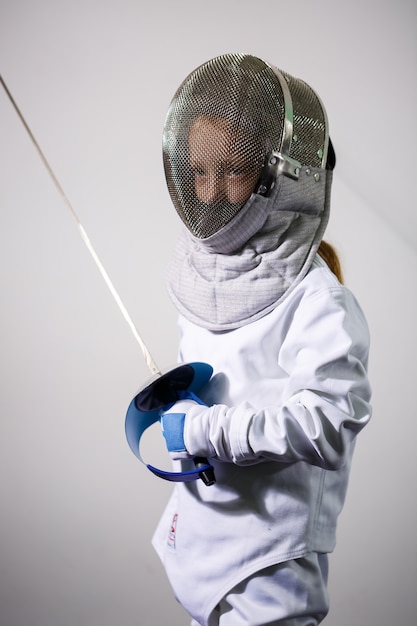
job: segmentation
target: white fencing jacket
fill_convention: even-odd
[[[204,329],[181,317],[179,321],[180,335],[180,357],[182,362],[205,361],[214,367],[214,375],[200,396],[209,406],[196,405],[186,413],[184,437],[189,454],[209,457],[215,469],[217,484],[207,487],[200,481],[177,484],[154,536],[153,543],[163,562],[177,598],[199,623],[204,623],[211,611],[225,594],[241,580],[270,565],[303,556],[312,551],[326,553],[334,550],[336,521],[344,503],[355,437],[370,419],[370,389],[367,376],[369,336],[366,320],[353,294],[338,281],[318,255],[308,274],[278,307],[260,319],[234,330],[217,332]]]

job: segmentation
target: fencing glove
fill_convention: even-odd
[[[168,451],[173,460],[189,460],[193,458],[187,451],[184,440],[184,428],[187,411],[193,406],[197,404],[204,406],[208,406],[191,392],[186,391],[180,394],[184,397],[172,405],[161,413],[160,419],[162,431]]]

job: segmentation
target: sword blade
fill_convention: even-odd
[[[137,329],[120,296],[110,278],[91,241],[80,221],[75,211],[61,185],[22,113],[6,84],[0,74],[0,82],[12,105],[23,125],[32,143],[36,150],[61,198],[74,220],[80,235],[85,245],[123,317],[140,347],[143,357],[148,368],[153,375],[161,375],[161,371],[156,364],[148,348],[144,342]]]

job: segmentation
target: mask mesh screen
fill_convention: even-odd
[[[226,225],[240,210],[253,192],[268,152],[281,149],[285,115],[284,98],[279,80],[272,68],[262,60],[248,55],[227,54],[205,63],[190,74],[175,93],[166,118],[163,136],[163,159],[168,189],[177,212],[192,234],[201,239],[209,237]],[[310,114],[313,99],[315,107],[317,99],[311,89],[300,81],[287,76],[294,93],[297,108],[295,118],[300,143],[295,142],[291,155],[302,163],[306,163],[305,159],[298,158],[297,143],[303,152],[308,144],[308,152],[317,153],[316,136],[309,142],[305,141],[311,130],[325,125],[314,121]],[[323,116],[320,108],[321,121]]]
[[[290,152],[290,156],[304,165],[308,165],[314,167],[324,167],[325,159],[326,155],[324,154],[326,142],[327,125],[326,120],[326,115],[319,99],[313,90],[304,82],[291,76],[284,72],[282,72],[287,81],[290,91],[293,104],[293,137]]]

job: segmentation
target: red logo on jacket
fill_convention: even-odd
[[[178,514],[176,513],[175,513],[172,520],[169,533],[168,536],[168,546],[174,549],[175,549],[176,531],[177,522],[178,518]]]

